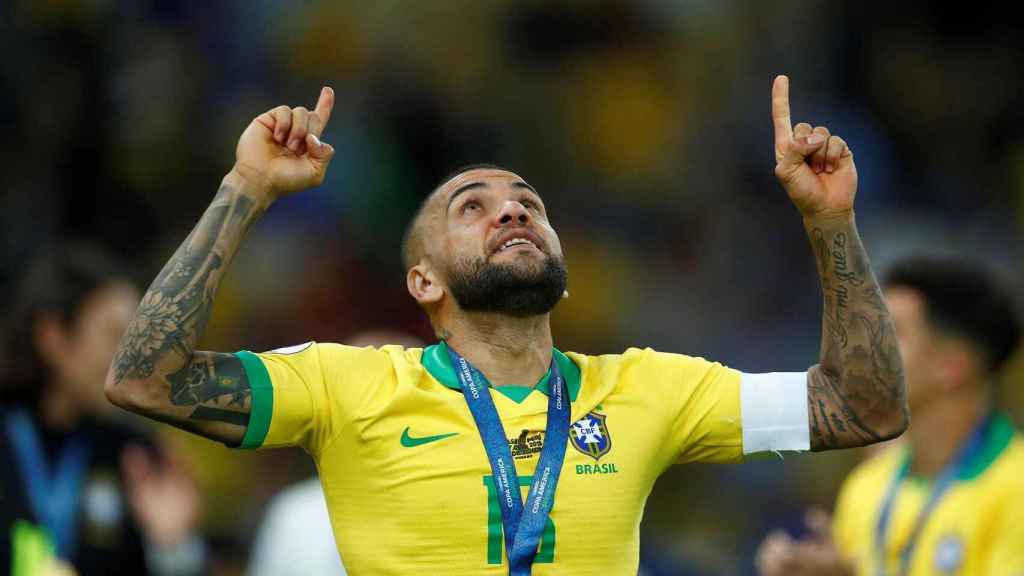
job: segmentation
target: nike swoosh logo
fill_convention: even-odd
[[[409,435],[409,426],[403,432],[400,441],[401,445],[404,447],[410,448],[445,439],[456,435],[459,433],[451,433],[414,438]]]

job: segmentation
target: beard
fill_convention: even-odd
[[[470,312],[490,312],[516,317],[527,317],[545,314],[551,311],[562,297],[567,285],[567,270],[563,259],[547,255],[542,263],[527,265],[518,262],[497,264],[478,258],[458,260],[449,272],[449,287],[454,298],[462,310]]]

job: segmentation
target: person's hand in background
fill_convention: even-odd
[[[825,512],[819,509],[811,509],[804,518],[809,531],[809,536],[801,540],[792,539],[784,530],[777,530],[768,535],[759,547],[755,561],[760,576],[853,576],[854,570],[842,557],[834,543],[831,532],[831,517]]]
[[[193,536],[199,518],[200,498],[197,486],[182,464],[175,461],[173,455],[168,454],[158,458],[140,446],[131,446],[122,453],[122,469],[128,503],[141,528],[148,543],[162,549],[172,549],[184,543]]]

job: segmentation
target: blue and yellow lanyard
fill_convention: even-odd
[[[525,509],[519,489],[519,482],[506,434],[489,392],[487,378],[449,346],[448,350],[466,400],[482,439],[491,467],[499,497],[502,522],[510,576],[529,576],[543,530],[554,501],[554,497],[567,446],[570,422],[570,404],[566,384],[553,357],[550,369],[550,392],[548,402],[546,436],[535,474],[527,495]]]
[[[68,559],[73,555],[77,543],[76,522],[83,482],[87,471],[89,448],[86,438],[80,434],[72,435],[59,454],[55,467],[51,468],[37,430],[30,415],[23,408],[9,412],[6,416],[6,431],[12,444],[18,470],[22,479],[32,511],[55,543],[57,557]]]
[[[956,481],[965,465],[972,460],[981,448],[992,418],[988,416],[979,424],[957,454],[944,469],[935,482],[925,506],[916,519],[907,542],[900,555],[899,576],[906,576],[920,536],[930,516],[948,490]],[[899,468],[885,496],[876,527],[875,542],[876,576],[887,576],[886,563],[886,539],[895,499],[901,485],[908,474],[910,466],[909,457]]]

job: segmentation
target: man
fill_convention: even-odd
[[[858,466],[845,483],[838,498],[833,531],[824,512],[812,512],[807,520],[813,537],[796,542],[780,531],[770,536],[760,548],[757,564],[762,575],[874,574],[1024,574],[1024,494],[1019,487],[1024,471],[1024,441],[1006,418],[992,412],[988,382],[1018,346],[1021,329],[1008,296],[989,276],[960,261],[913,259],[896,264],[886,280],[886,298],[892,313],[907,373],[909,401],[915,416],[906,440]]]
[[[405,245],[408,291],[425,310],[442,342],[422,350],[388,346],[378,349],[311,343],[265,354],[200,352],[193,349],[209,316],[215,291],[246,230],[277,197],[320,183],[334,150],[318,139],[333,107],[333,92],[325,87],[314,111],[280,106],[254,119],[239,140],[235,163],[208,211],[147,292],[108,376],[106,392],[115,404],[224,442],[245,447],[301,445],[316,459],[341,555],[350,573],[622,574],[637,573],[639,526],[646,497],[659,474],[671,463],[689,461],[736,462],[746,453],[770,450],[820,450],[861,445],[899,436],[907,422],[901,364],[889,317],[852,219],[857,175],[849,147],[825,128],[791,124],[787,77],[778,77],[772,94],[777,175],[803,216],[826,292],[821,362],[804,373],[748,375],[696,358],[631,348],[621,355],[589,356],[554,349],[548,315],[565,292],[566,274],[561,247],[537,192],[518,175],[496,167],[475,167],[458,172],[432,191],[410,227]],[[528,488],[525,503],[516,487]]]
[[[67,243],[43,251],[28,267],[9,303],[0,345],[0,491],[0,574],[41,574],[57,559],[80,574],[200,574],[204,568],[205,546],[195,533],[200,505],[195,485],[169,452],[158,449],[146,433],[111,419],[112,408],[103,395],[103,380],[138,301],[138,290],[116,262],[100,249],[84,243]]]

